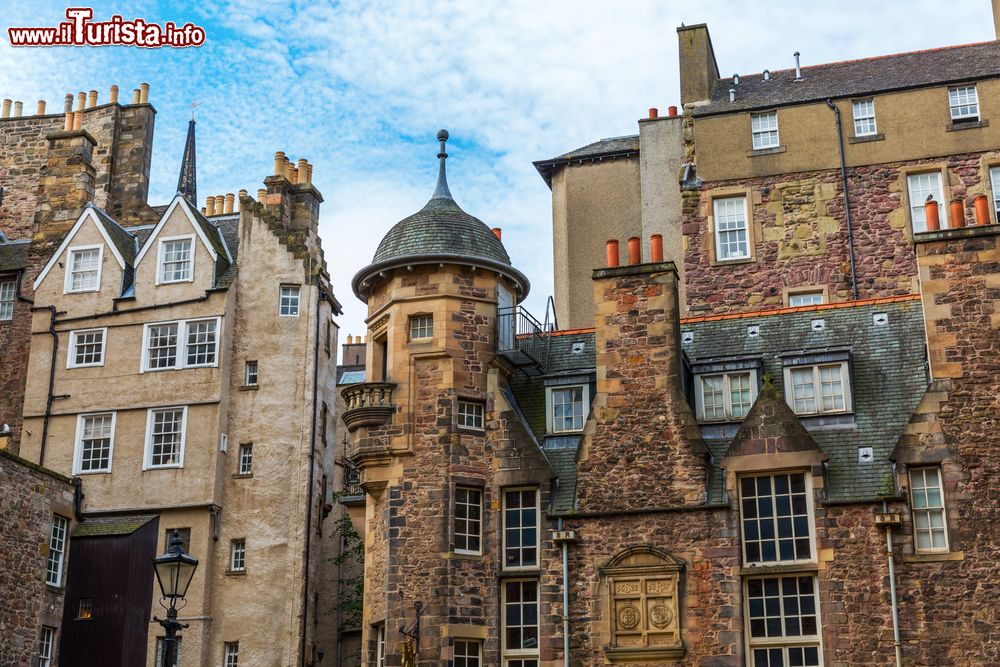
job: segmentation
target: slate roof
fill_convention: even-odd
[[[31,240],[19,240],[0,243],[0,272],[10,272],[23,270],[26,266],[28,258],[28,251]]]
[[[366,370],[364,365],[341,365],[337,367],[337,375],[336,386],[342,386],[364,382]]]
[[[557,157],[533,162],[535,167],[547,184],[551,189],[551,177],[554,167],[561,164],[567,164],[574,161],[597,160],[605,158],[623,157],[637,153],[640,149],[640,140],[638,134],[601,139],[563,154]]]
[[[88,204],[102,222],[106,231],[120,254],[128,266],[133,266],[135,258],[137,254],[137,245],[135,237],[131,234],[129,230],[123,227],[104,211],[96,206]]]
[[[770,72],[770,80],[764,81],[761,74],[740,75],[740,85],[733,86],[731,77],[718,80],[714,85],[710,102],[706,105],[694,107],[693,112],[696,117],[766,108],[914,88],[948,84],[1000,76],[1000,40],[982,43],[948,47],[811,66],[801,68],[802,79],[796,82],[794,69]],[[736,88],[736,101],[729,102],[729,88]]]
[[[85,538],[129,535],[156,518],[156,515],[139,515],[135,516],[116,516],[89,518],[75,526],[72,534],[73,538]]]

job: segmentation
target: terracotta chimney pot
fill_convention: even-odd
[[[991,224],[991,220],[988,199],[985,194],[979,194],[974,199],[974,206],[976,222],[977,225],[987,225]]]
[[[97,105],[98,95],[98,91],[94,90],[90,90],[87,102],[87,108],[92,108]]]
[[[75,114],[71,111],[65,112],[64,131],[68,132],[73,129],[74,117]]]
[[[312,181],[313,171],[313,165],[309,163],[307,163],[307,178],[306,182],[309,183],[313,182]]]
[[[235,193],[227,193],[225,196],[225,213],[229,214],[233,213],[235,197]]]
[[[284,174],[283,168],[285,156],[284,152],[280,151],[276,151],[275,153],[273,174],[279,176],[283,176]]]
[[[109,102],[113,104],[117,104],[119,97],[119,87],[116,85],[111,85],[110,89],[109,98]]]
[[[23,101],[15,101],[13,105],[13,117],[21,117],[23,110]]]
[[[607,267],[611,268],[619,266],[619,243],[617,239],[609,239],[606,243],[607,263]]]
[[[212,217],[215,213],[215,196],[207,196],[206,199],[205,213],[206,217]]]
[[[951,228],[961,228],[965,227],[965,208],[962,200],[958,198],[953,198],[950,204],[950,214],[951,218],[950,223]]]
[[[78,131],[82,129],[83,111],[74,111],[73,126],[72,128],[74,131]]]
[[[496,227],[495,227],[491,229],[494,235],[495,235],[498,240],[502,240],[502,228]]]
[[[678,107],[676,106],[669,106],[668,109],[668,116],[671,117],[676,117],[678,114]]]
[[[131,104],[135,105],[140,103],[140,99],[141,93],[140,89],[137,88],[132,90]]]
[[[4,99],[0,108],[0,117],[6,118],[10,116],[12,101],[11,99]]]
[[[215,215],[222,215],[224,212],[225,199],[224,195],[217,195],[215,198]]]
[[[663,261],[663,240],[661,234],[653,234],[651,237],[651,262],[658,263]]]
[[[927,231],[937,231],[940,229],[939,210],[938,202],[929,199],[924,206]]]
[[[46,100],[38,100],[36,108],[36,115],[44,115],[46,107]]]
[[[140,84],[140,94],[139,103],[143,104],[147,104],[149,99],[149,92],[150,84],[145,82]]]
[[[641,263],[641,249],[639,237],[630,237],[628,240],[628,259],[630,265],[636,265]]]
[[[257,191],[257,201],[261,203],[263,203],[267,194],[266,189],[260,187]]]
[[[83,111],[85,107],[86,101],[86,93],[82,92],[78,92],[76,98],[76,107],[75,111]]]
[[[658,118],[658,109],[656,108],[649,108],[648,112],[648,116],[650,119],[654,119]]]

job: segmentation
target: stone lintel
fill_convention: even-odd
[[[677,269],[675,263],[671,261],[666,262],[648,263],[595,269],[592,276],[594,280],[609,278],[655,274],[667,272],[671,272],[677,275]]]

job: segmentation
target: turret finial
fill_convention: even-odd
[[[446,160],[448,156],[446,149],[446,143],[449,137],[447,130],[443,129],[438,132],[437,137],[440,143],[440,147],[438,156],[439,160],[439,174],[438,181],[431,199],[440,198],[453,199],[447,183],[446,172]]]

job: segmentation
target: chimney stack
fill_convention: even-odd
[[[715,82],[719,79],[719,72],[708,29],[705,24],[678,28],[681,99],[682,106],[710,99]]]

